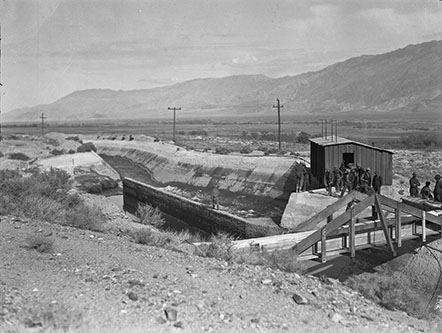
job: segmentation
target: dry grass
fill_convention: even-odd
[[[139,219],[139,223],[146,225],[150,225],[157,228],[161,228],[165,223],[165,221],[160,210],[156,206],[155,208],[145,203],[139,203],[138,206],[136,214],[137,215]]]

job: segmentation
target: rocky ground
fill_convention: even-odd
[[[2,216],[0,229],[0,332],[41,332],[53,328],[84,332],[98,332],[121,331],[129,332],[156,331],[218,332],[225,331],[360,332],[434,332],[442,329],[439,323],[414,319],[401,312],[388,311],[372,303],[336,280],[288,273],[257,266],[230,263],[133,243],[124,236],[118,236],[114,232],[100,233],[87,231],[59,225],[7,216]],[[29,235],[40,235],[54,242],[52,249],[41,253],[29,247]]]
[[[289,273],[260,266],[224,262],[216,259],[196,256],[189,251],[179,252],[134,243],[126,231],[143,227],[134,223],[116,206],[105,197],[85,194],[87,201],[101,207],[107,218],[107,226],[104,232],[92,232],[56,224],[10,216],[0,216],[0,332],[42,332],[46,331],[105,332],[119,331],[130,332],[156,331],[163,332],[285,331],[294,332],[442,332],[441,320],[420,320],[409,316],[402,312],[386,310],[334,279]],[[6,156],[0,157],[0,168],[26,168],[33,159],[49,156],[54,147],[76,148],[77,142],[60,140],[56,146],[50,137],[43,140],[36,138],[22,138],[0,142],[0,151]],[[424,159],[426,153],[404,151],[399,160],[404,172],[400,177],[407,177],[407,171],[414,167],[404,161],[410,161],[409,154],[419,154],[414,157]],[[12,152],[21,152],[31,157],[30,161],[10,160],[7,155]],[[46,248],[31,248],[31,240],[36,237],[50,245]],[[415,259],[408,266],[423,268]],[[424,250],[418,255],[425,256]],[[423,258],[420,263],[429,261]]]

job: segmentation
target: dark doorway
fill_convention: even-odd
[[[355,164],[354,163],[354,153],[343,153],[343,159],[346,167],[351,163]]]

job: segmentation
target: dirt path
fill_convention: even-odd
[[[0,220],[0,332],[18,332],[50,327],[67,327],[81,331],[95,332],[123,331],[127,332],[156,331],[216,332],[225,331],[358,332],[432,332],[441,328],[409,317],[402,313],[393,312],[380,308],[334,280],[319,281],[317,277],[305,277],[292,273],[286,273],[257,266],[230,264],[216,260],[133,243],[127,238],[108,233],[97,233],[42,222],[22,220],[8,216]],[[53,250],[48,253],[40,253],[27,247],[26,237],[39,234],[54,240]],[[294,294],[304,297],[309,304],[298,305],[293,298]],[[178,316],[174,320],[174,310]]]

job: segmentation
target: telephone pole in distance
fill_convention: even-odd
[[[40,117],[42,121],[42,137],[44,137],[44,121],[47,117],[43,114],[45,113],[41,113],[41,116]]]
[[[280,104],[280,101],[278,97],[276,100],[277,102],[277,106],[273,105],[273,108],[277,108],[278,110],[278,136],[279,150],[281,150],[281,130],[280,113],[280,109],[284,107],[284,106]]]
[[[173,110],[174,114],[173,112],[173,140],[174,144],[176,142],[175,137],[175,128],[176,116],[176,112],[177,110],[181,110],[181,107],[178,108],[174,107],[168,107],[168,110]]]

